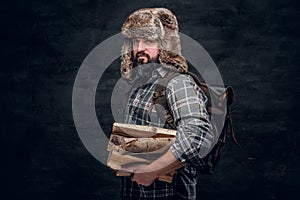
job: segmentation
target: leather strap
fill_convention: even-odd
[[[167,104],[166,90],[168,82],[173,78],[179,74],[177,73],[168,72],[165,76],[165,77],[159,80],[155,87],[155,89],[152,97],[152,101],[155,106],[157,113],[160,119],[160,120],[164,121],[166,120],[168,124],[173,128],[171,129],[176,129],[176,128],[173,116],[171,114]]]

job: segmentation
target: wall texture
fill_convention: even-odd
[[[107,38],[119,32],[122,23],[130,13],[139,8],[160,6],[171,9],[176,15],[180,25],[180,30],[200,43],[209,53],[219,68],[225,83],[234,86],[236,94],[236,101],[233,107],[233,114],[235,130],[242,148],[237,148],[232,141],[228,140],[219,166],[214,176],[200,176],[198,189],[199,199],[223,199],[227,200],[244,199],[289,199],[299,191],[299,137],[298,118],[299,105],[296,99],[299,95],[299,21],[299,6],[296,0],[244,0],[191,0],[179,1],[169,0],[137,1],[118,0],[114,1],[94,0],[62,0],[44,1],[32,0],[30,1],[10,1],[1,5],[1,53],[2,61],[0,78],[1,84],[1,138],[4,155],[1,160],[1,180],[5,183],[1,186],[3,199],[36,199],[41,200],[64,199],[119,199],[120,181],[108,168],[93,158],[87,151],[77,135],[72,116],[72,89],[76,74],[84,59],[92,49]],[[110,93],[119,75],[117,59],[106,72],[105,76],[99,85],[99,91],[106,92],[97,103],[98,118],[106,133],[109,135],[112,117],[110,111]]]

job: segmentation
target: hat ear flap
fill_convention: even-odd
[[[158,8],[154,10],[154,12],[158,17],[162,24],[163,24],[165,32],[165,36],[160,42],[160,52],[159,61],[166,67],[179,72],[186,72],[188,69],[188,65],[184,57],[182,56],[181,51],[181,46],[180,37],[178,34],[178,23],[176,17],[170,10],[163,8]]]
[[[182,56],[176,53],[164,50],[160,50],[159,61],[163,66],[172,70],[174,70],[180,73],[184,73],[188,71],[188,65],[186,59]]]
[[[130,39],[125,38],[124,41],[121,52],[122,53],[121,58],[121,65],[120,72],[123,78],[130,80],[132,75],[133,62],[132,61],[132,41],[131,43]]]

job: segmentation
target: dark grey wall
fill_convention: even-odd
[[[299,140],[298,117],[299,105],[296,99],[299,95],[298,83],[299,41],[299,7],[296,0],[275,1],[267,0],[234,0],[136,1],[66,0],[40,1],[31,1],[16,1],[1,4],[1,64],[1,137],[3,152],[1,163],[2,196],[6,199],[85,199],[119,199],[120,180],[108,169],[91,156],[80,141],[73,123],[71,104],[72,88],[77,71],[84,59],[92,49],[107,38],[120,31],[120,26],[128,15],[138,8],[160,6],[170,8],[177,16],[181,31],[198,41],[210,54],[216,63],[226,84],[230,84],[235,88],[236,100],[233,109],[234,127],[242,147],[238,148],[228,139],[222,159],[214,176],[200,176],[198,191],[200,199],[289,199],[299,191]],[[107,134],[110,132],[111,117],[108,98],[97,102],[98,117]],[[102,82],[109,81],[114,84],[118,77],[118,66],[117,61],[108,70]],[[100,84],[99,89],[109,92],[112,84]]]

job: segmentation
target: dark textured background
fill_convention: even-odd
[[[298,119],[299,105],[296,99],[299,94],[298,74],[299,52],[299,7],[296,0],[244,0],[237,0],[133,1],[119,0],[115,1],[93,0],[32,0],[30,1],[9,1],[1,4],[1,79],[1,139],[3,156],[1,158],[1,199],[30,199],[34,200],[71,199],[119,199],[120,180],[106,167],[91,156],[80,141],[73,123],[71,105],[72,88],[76,74],[83,60],[93,48],[110,36],[119,32],[121,25],[128,15],[138,8],[161,6],[171,9],[176,15],[180,25],[180,30],[200,43],[209,53],[217,64],[226,84],[231,84],[236,90],[236,102],[233,107],[234,126],[242,147],[238,149],[229,139],[222,158],[214,176],[200,176],[198,189],[199,199],[224,199],[228,200],[247,199],[289,199],[299,191],[299,138]],[[98,117],[107,132],[110,128],[109,95],[97,103]],[[115,65],[110,67],[99,87],[107,95],[118,77],[118,69]]]

